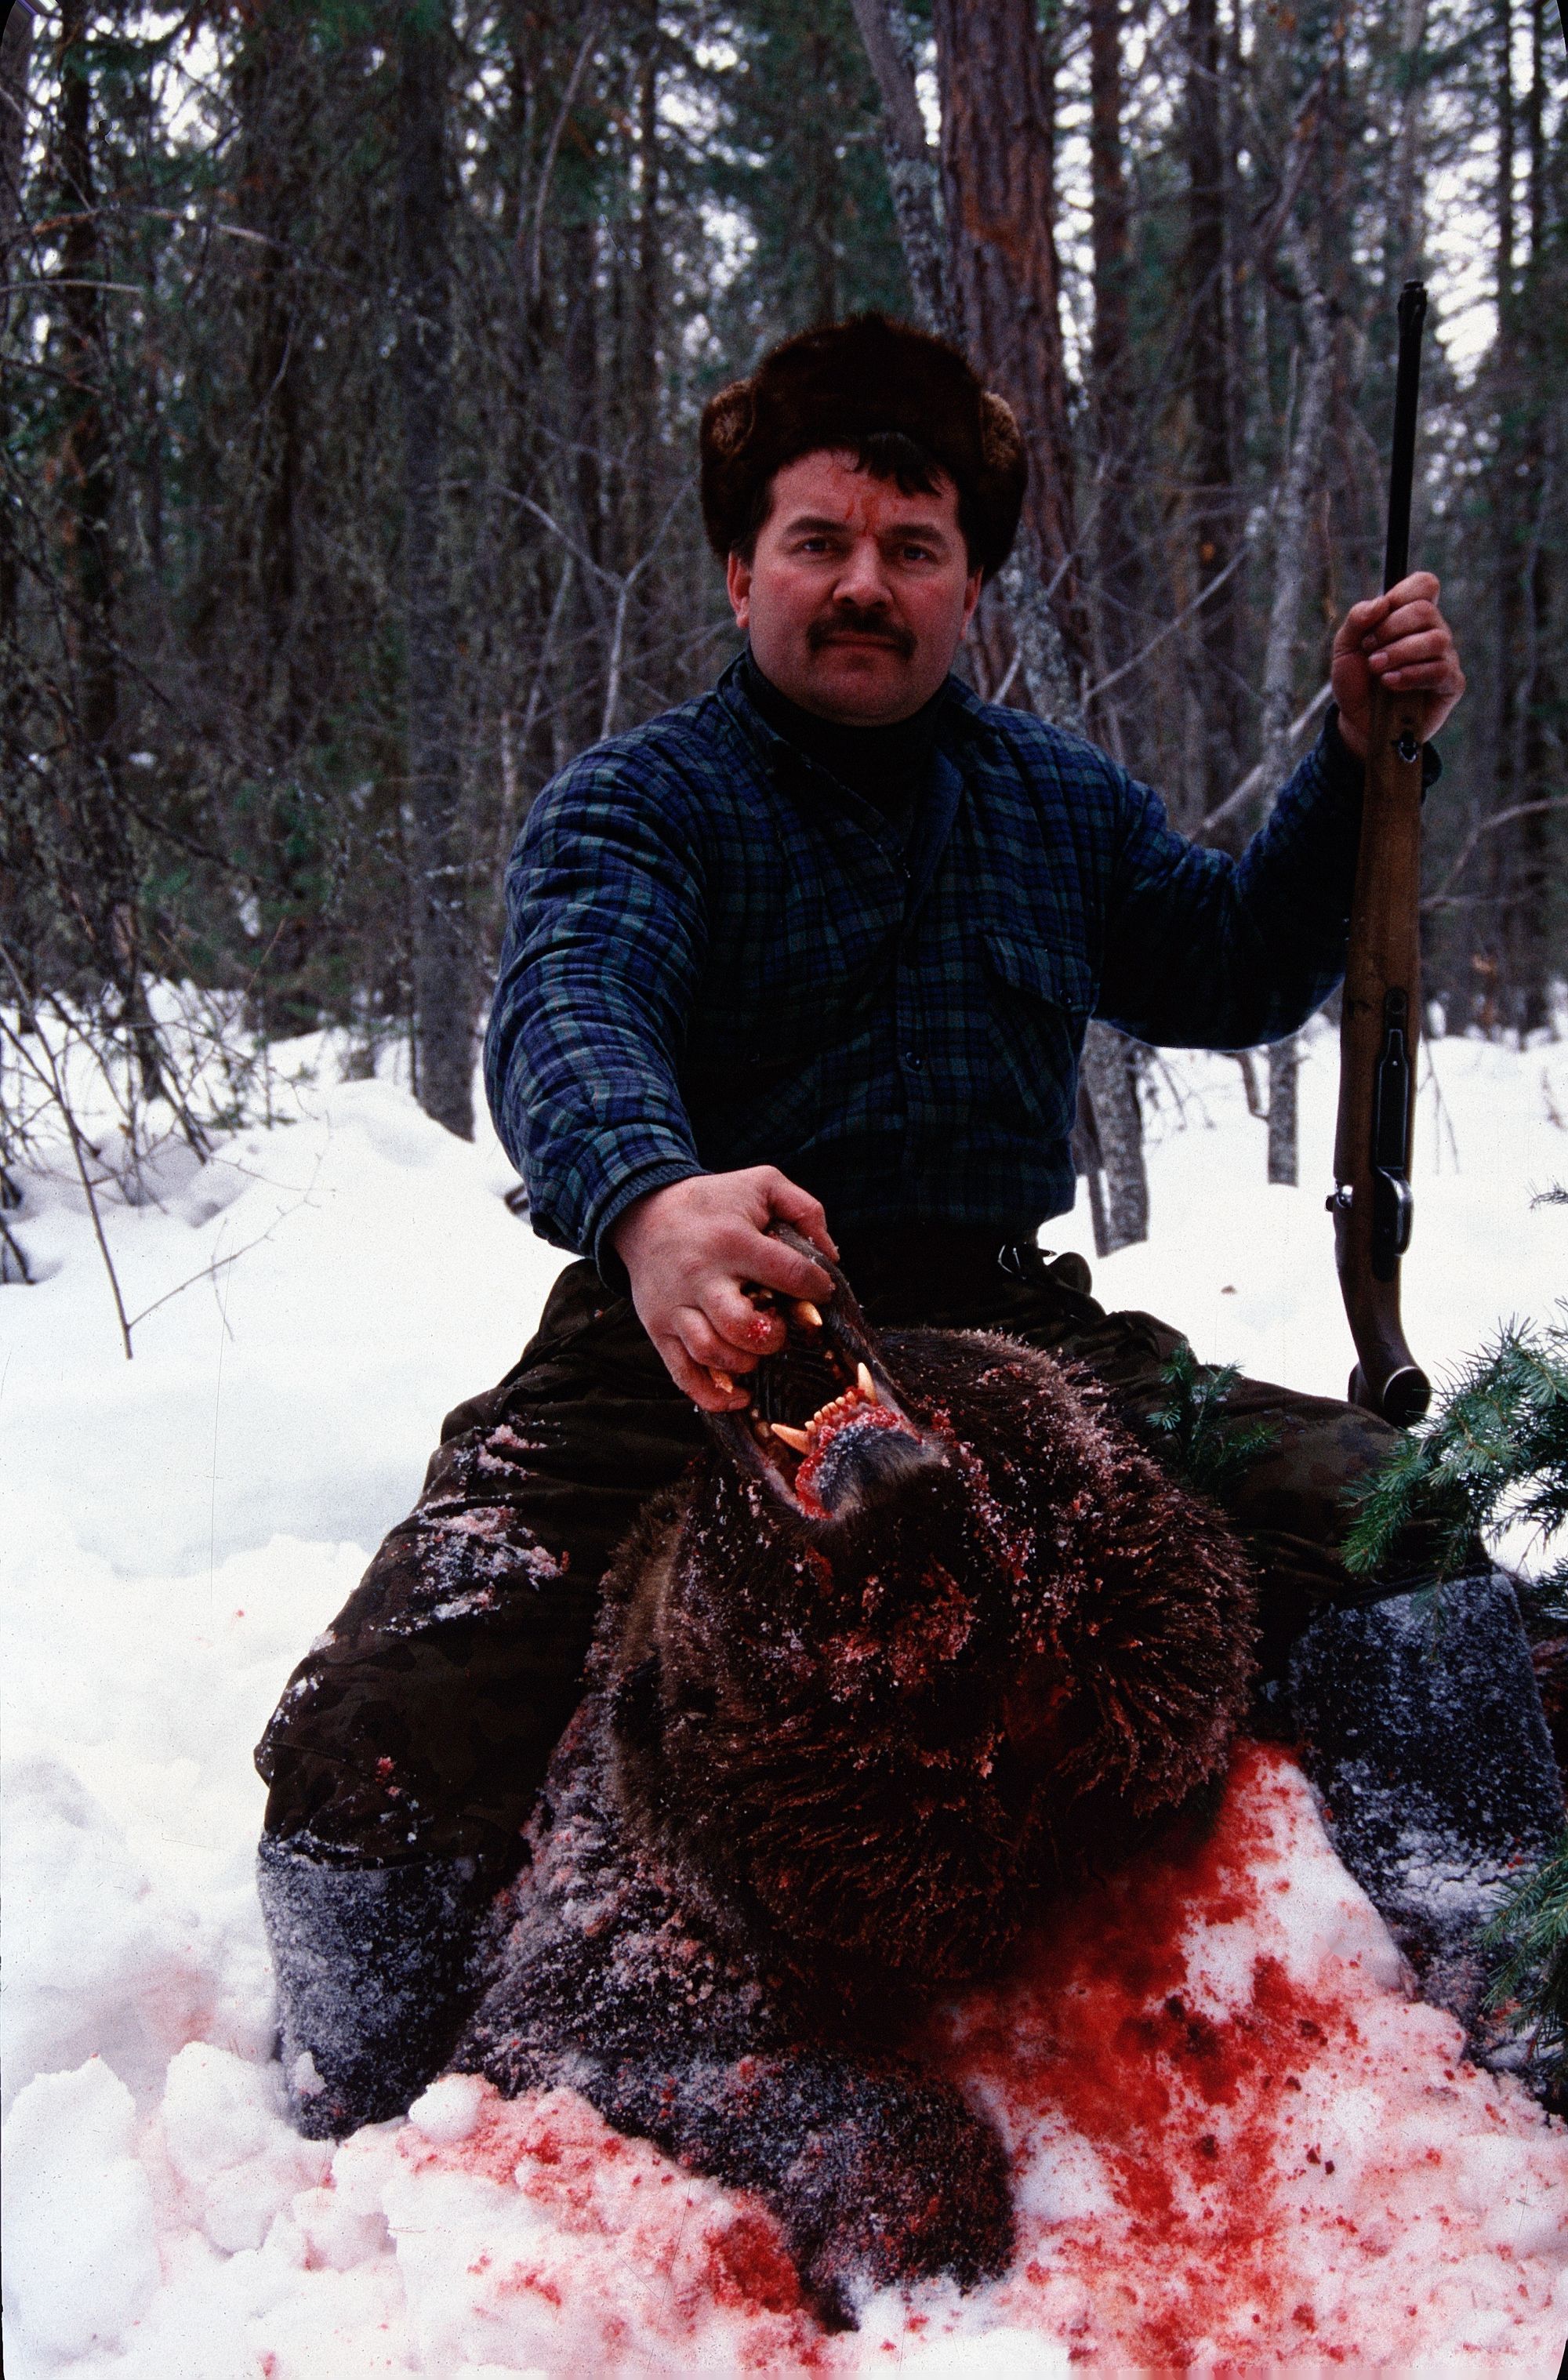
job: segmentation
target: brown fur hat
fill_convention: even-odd
[[[758,496],[779,469],[809,452],[856,448],[877,433],[898,432],[918,444],[954,480],[971,557],[990,577],[1005,562],[1016,531],[1027,475],[1027,456],[1015,419],[1004,399],[986,390],[960,351],[940,338],[872,311],[795,335],[766,354],[749,379],[731,382],[709,400],[699,431],[701,503],[709,540],[723,559],[755,528]]]

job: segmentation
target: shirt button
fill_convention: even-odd
[[[914,1050],[906,1050],[904,1055],[906,1064],[913,1070],[919,1070],[923,1062],[920,1053]]]

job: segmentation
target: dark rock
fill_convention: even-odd
[[[1303,1737],[1304,1759],[1337,1851],[1387,1922],[1428,1999],[1449,2009],[1465,2025],[1470,2054],[1488,2066],[1518,2068],[1530,2082],[1528,2047],[1484,2001],[1503,1953],[1482,1938],[1487,1921],[1556,1840],[1562,1825],[1562,1789],[1513,1585],[1501,1572],[1491,1572],[1319,1615],[1299,1639],[1291,1658],[1290,1693]]]

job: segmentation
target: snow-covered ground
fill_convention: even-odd
[[[1387,1934],[1331,1852],[1298,1773],[1278,1751],[1243,1747],[1219,1828],[1203,1845],[1173,1846],[1060,1915],[1014,1979],[939,2016],[932,2051],[992,2108],[1015,2149],[1022,2250],[1009,2279],[988,2290],[874,2301],[857,2335],[824,2339],[805,2313],[766,2215],[611,2132],[570,2095],[505,2105],[468,2080],[438,2082],[406,2123],[375,2127],[334,2151],[298,2142],[277,2109],[269,1982],[249,1867],[263,1799],[249,1755],[292,1662],[346,1597],[380,1534],[411,1500],[443,1411],[507,1368],[560,1263],[502,1205],[511,1172],[494,1144],[456,1145],[389,1081],[338,1082],[327,1050],[301,1043],[284,1056],[308,1076],[279,1094],[292,1123],[235,1134],[207,1166],[167,1153],[138,1207],[110,1196],[103,1214],[136,1345],[128,1365],[82,1196],[65,1176],[30,1175],[15,1229],[39,1282],[0,1292],[0,1540],[5,1546],[6,2371],[158,2380],[359,2380],[359,2375],[823,2371],[1040,2374],[1066,2367],[1553,2372],[1568,2328],[1568,2139],[1515,2088],[1462,2066],[1453,2022],[1406,1998]],[[1342,1393],[1351,1354],[1337,1304],[1327,1217],[1334,1047],[1319,1037],[1303,1074],[1303,1187],[1272,1189],[1234,1061],[1172,1060],[1154,1131],[1152,1241],[1097,1268],[1098,1293],[1181,1323],[1200,1353],[1304,1388]],[[1568,1175],[1568,1046],[1513,1052],[1458,1038],[1437,1043],[1419,1106],[1416,1238],[1404,1280],[1408,1335],[1430,1369],[1458,1359],[1510,1314],[1546,1314],[1568,1282],[1568,1207],[1530,1207],[1530,1193]],[[1090,1252],[1086,1215],[1045,1234]]]

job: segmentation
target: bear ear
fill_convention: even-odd
[[[751,431],[755,414],[753,394],[748,382],[736,381],[718,391],[706,407],[702,422],[702,443],[717,461],[728,461],[740,452]]]

